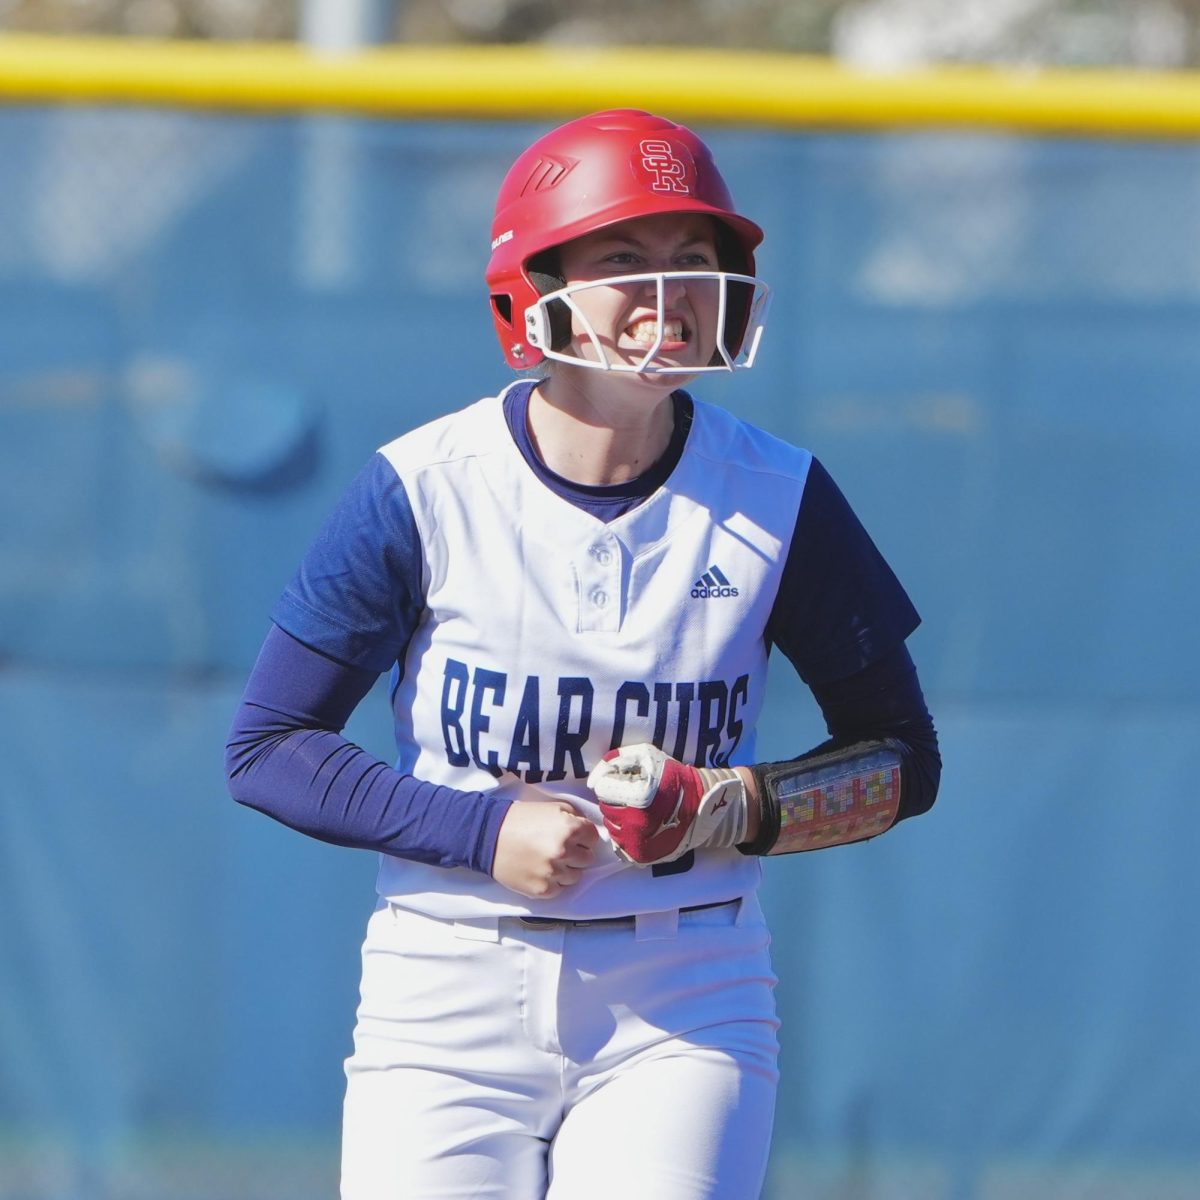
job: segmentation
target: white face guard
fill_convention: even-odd
[[[529,343],[549,359],[595,369],[642,374],[671,374],[688,375],[751,368],[756,357],[769,306],[770,289],[764,282],[752,276],[718,271],[667,271],[618,276],[568,285],[543,296],[526,311],[526,333]],[[595,288],[642,284],[656,282],[656,339],[635,363],[614,361],[615,347],[605,348],[590,322],[573,297],[580,292]],[[657,364],[653,361],[663,345],[665,333],[665,282],[676,280],[691,283],[710,280],[718,284],[716,355],[720,362],[686,366]],[[559,300],[569,309],[586,335],[597,356],[590,359],[551,348],[551,325],[549,305]],[[730,282],[747,285],[751,289],[745,329],[738,352],[732,355],[725,341],[726,318]]]

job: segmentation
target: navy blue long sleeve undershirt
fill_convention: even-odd
[[[492,795],[431,784],[400,773],[343,737],[341,732],[354,709],[374,685],[376,674],[326,657],[272,625],[250,677],[227,742],[225,760],[229,790],[235,799],[301,832],[332,844],[378,851],[446,867],[464,866],[490,874],[500,826],[511,802]]]
[[[821,709],[830,738],[809,753],[851,745],[858,742],[891,739],[899,749],[901,761],[901,800],[896,822],[927,812],[936,800],[942,766],[936,731],[919,683],[916,667],[904,645],[847,678],[810,687]]]
[[[343,846],[370,849],[443,866],[465,866],[490,875],[498,833],[511,801],[476,791],[461,791],[403,775],[341,736],[347,719],[375,682],[372,672],[338,663],[272,626],[248,683],[226,747],[226,771],[233,798],[317,839]],[[928,810],[936,795],[941,766],[936,736],[908,650],[902,646],[847,679],[812,686],[831,735],[831,745],[888,737],[902,746],[902,805],[897,821]]]

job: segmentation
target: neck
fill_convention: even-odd
[[[583,485],[621,484],[646,472],[666,450],[673,432],[672,384],[638,378],[636,387],[623,380],[588,381],[576,379],[577,371],[556,372],[531,392],[527,417],[531,439],[542,461],[556,474]]]

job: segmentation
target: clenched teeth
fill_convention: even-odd
[[[626,331],[635,343],[651,347],[658,338],[658,323],[653,317],[633,322]],[[668,319],[663,322],[662,331],[662,342],[681,342],[685,340],[685,329],[683,321],[679,319]]]

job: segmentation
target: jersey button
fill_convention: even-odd
[[[610,564],[612,560],[612,553],[607,547],[600,545],[591,547],[591,552],[599,564],[606,566]]]
[[[598,608],[602,609],[606,607],[609,601],[608,593],[598,589],[592,592],[591,597],[593,604]]]

